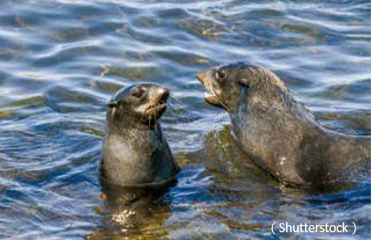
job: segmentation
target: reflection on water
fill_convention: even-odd
[[[250,1],[230,0],[205,1],[99,0],[88,1],[80,0],[1,0],[0,6],[0,238],[23,239],[110,239],[114,237],[134,239],[258,239],[369,238],[371,234],[370,225],[371,197],[368,177],[354,179],[354,187],[323,193],[312,193],[281,187],[240,152],[229,135],[228,116],[222,111],[203,102],[203,88],[195,78],[196,71],[211,65],[228,62],[247,61],[270,68],[280,75],[298,99],[311,109],[325,126],[346,133],[371,134],[370,7],[370,1],[326,1],[304,0]],[[127,207],[113,208],[109,196],[103,193],[98,176],[101,143],[105,127],[105,104],[118,89],[137,81],[153,81],[171,88],[174,102],[163,118],[163,126],[169,143],[182,169],[178,176],[178,184],[153,199],[142,198],[138,208]],[[271,235],[270,226],[274,221],[303,222],[314,224],[356,222],[358,229],[356,234],[295,234]]]

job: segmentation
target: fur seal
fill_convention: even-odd
[[[317,122],[313,114],[298,102],[294,98],[283,82],[271,71],[261,67],[239,63],[206,69],[198,73],[197,77],[207,90],[205,100],[210,104],[225,109],[229,114],[231,121],[231,131],[233,137],[244,152],[248,155],[263,169],[268,172],[281,182],[287,185],[306,186],[310,187],[346,181],[346,177],[354,177],[349,171],[365,166],[370,163],[371,157],[371,136],[358,136],[342,134],[326,129]]]
[[[106,133],[103,145],[103,154],[100,166],[101,174],[101,179],[111,184],[123,187],[143,187],[160,186],[173,181],[179,169],[174,160],[170,149],[161,128],[159,119],[166,110],[166,105],[169,94],[169,90],[159,85],[152,83],[138,83],[122,89],[115,94],[108,105],[108,109],[106,119]]]

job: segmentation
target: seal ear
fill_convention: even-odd
[[[116,101],[112,101],[107,104],[106,105],[107,107],[112,108],[117,106],[118,104],[118,102]]]
[[[240,84],[240,85],[245,87],[248,88],[250,87],[250,85],[247,79],[243,78],[238,80],[238,84]]]

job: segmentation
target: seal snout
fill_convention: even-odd
[[[205,86],[207,84],[209,76],[211,75],[211,71],[213,70],[210,69],[207,69],[203,70],[199,72],[198,72],[197,76],[196,76],[199,81]]]
[[[157,105],[166,104],[167,100],[169,97],[170,93],[168,89],[164,87],[159,87],[154,90],[153,97],[151,100],[151,105]]]
[[[167,88],[161,87],[158,91],[158,102],[161,103],[166,103],[168,98],[170,94],[169,90]]]
[[[211,79],[213,74],[213,70],[211,69],[206,69],[199,72],[196,77],[206,89],[208,91],[204,94],[209,94],[214,95],[213,92],[214,94],[212,83],[212,79]]]
[[[146,110],[147,114],[152,115],[158,116],[158,117],[166,110],[166,106],[168,98],[169,98],[170,92],[167,88],[163,87],[157,87],[154,89],[152,89],[152,96],[150,100],[149,105]]]
[[[206,69],[199,72],[198,73],[196,77],[206,89],[204,96],[205,101],[212,105],[219,107],[222,107],[222,104],[217,93],[219,91],[217,86],[216,88],[215,85],[219,85],[216,83],[215,74],[218,72],[213,68],[209,68],[211,69]]]

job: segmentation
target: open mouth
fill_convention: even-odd
[[[160,117],[165,110],[166,110],[167,102],[166,98],[161,98],[155,101],[157,102],[153,104],[151,104],[147,107],[146,112],[149,116],[155,116],[156,118]]]
[[[205,101],[206,101],[211,104],[213,105],[217,105],[219,106],[220,104],[218,98],[218,97],[213,90],[209,89],[205,87],[206,89],[205,94],[204,92],[204,97]]]
[[[221,105],[219,98],[215,92],[213,88],[208,79],[201,76],[201,74],[198,74],[197,77],[198,80],[202,83],[206,90],[204,94],[204,98],[206,102],[212,105],[220,107]]]
[[[169,90],[162,88],[160,89],[158,89],[157,96],[154,97],[149,105],[146,110],[146,113],[151,117],[153,117],[157,119],[163,114],[166,109],[167,103],[167,101],[169,97]]]
[[[166,101],[161,101],[157,103],[149,106],[146,110],[146,111],[148,115],[158,115],[158,116],[162,114],[165,111],[166,107]]]

